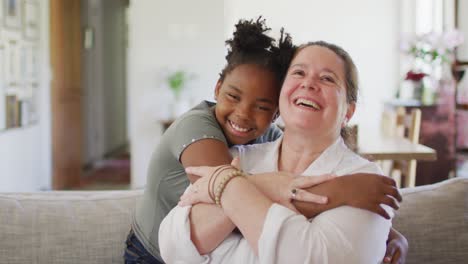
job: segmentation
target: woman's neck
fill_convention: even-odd
[[[305,134],[299,134],[286,130],[283,137],[282,143],[279,150],[278,163],[278,169],[281,171],[285,171],[300,175],[329,147],[334,141],[333,139],[325,137],[321,138]]]

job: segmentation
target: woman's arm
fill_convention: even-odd
[[[235,226],[219,207],[207,204],[196,204],[191,208],[190,217],[190,233],[192,241],[200,254],[206,254],[215,248],[234,230]],[[184,167],[193,166],[214,166],[231,163],[232,158],[226,145],[221,141],[209,139],[200,140],[192,144],[185,149],[181,156],[181,161]],[[192,183],[196,181],[200,177],[189,174],[187,176]]]
[[[375,214],[361,210],[354,209],[350,207],[341,207],[323,214],[316,218],[321,219],[332,213],[338,213],[338,215],[323,221],[314,221],[310,224],[305,217],[296,214],[288,209],[277,205],[272,207],[273,203],[245,178],[235,177],[227,185],[221,197],[221,203],[225,212],[239,228],[260,259],[273,255],[278,260],[298,255],[310,260],[321,259],[351,259],[353,263],[368,263],[371,259],[376,262],[375,257],[385,253],[385,243],[388,233],[390,222]],[[210,198],[205,193],[206,187],[203,187],[206,179],[196,183],[196,190],[188,193],[182,197],[182,203],[210,202]],[[324,227],[324,222],[336,226],[336,228]],[[283,214],[271,213],[276,211],[283,211]],[[337,252],[330,249],[339,248]]]
[[[401,198],[400,194],[394,186],[394,181],[386,177],[375,174],[366,174],[362,173],[341,177],[314,186],[307,189],[308,191],[328,197],[328,203],[324,204],[298,201],[294,201],[294,204],[300,213],[310,218],[323,212],[343,205],[347,205],[368,210],[379,214],[388,219],[388,214],[381,208],[380,204],[383,203],[398,209],[398,204],[394,201]],[[205,254],[211,251],[225,239],[232,231],[235,227],[231,220],[218,208],[212,205],[204,204],[198,204],[192,208],[192,212],[190,216],[192,230],[191,235],[194,243],[201,254]],[[274,202],[281,204],[285,206],[290,206],[290,197],[288,194],[289,189],[284,190],[286,186],[290,186],[294,176],[286,173],[265,173],[249,176],[248,178],[261,192]],[[387,194],[396,196],[395,199],[388,197]]]

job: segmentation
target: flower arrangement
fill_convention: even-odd
[[[408,71],[406,75],[405,80],[408,80],[416,82],[419,82],[428,74],[424,73],[418,73],[411,70],[409,71]]]
[[[442,80],[449,80],[453,78],[450,69],[452,64],[455,59],[455,48],[463,42],[463,36],[457,29],[439,33],[432,32],[420,35],[403,35],[400,44],[400,50],[407,55],[407,59],[404,64],[407,71],[401,86],[397,93],[397,97],[402,98],[410,98],[420,101],[425,104],[433,104],[436,100],[439,92],[438,90],[440,86],[438,82]]]
[[[446,32],[438,33],[433,32],[425,34],[413,36],[406,35],[402,37],[400,44],[400,48],[403,52],[423,61],[427,63],[432,63],[436,62],[445,63],[451,63],[454,59],[454,49],[464,42],[463,35],[457,30],[451,30]]]
[[[181,70],[179,70],[170,74],[167,78],[167,82],[174,95],[176,99],[179,99],[181,91],[182,91],[188,79],[188,76],[186,72]]]

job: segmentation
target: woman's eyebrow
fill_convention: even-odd
[[[322,71],[333,74],[335,77],[339,79],[337,74],[332,70],[328,68],[323,68]]]
[[[301,63],[296,63],[298,64],[294,64],[289,67],[292,68],[297,68],[295,67],[304,68],[305,66],[305,64]]]

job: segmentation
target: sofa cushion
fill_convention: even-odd
[[[439,183],[402,190],[403,196],[403,201],[399,210],[393,222],[395,228],[405,235],[409,243],[409,251],[407,261],[408,264],[415,263],[466,263],[468,256],[468,178],[456,178]]]
[[[124,242],[128,233],[137,197],[141,196],[142,191],[104,191],[100,192],[48,192],[24,194],[0,194],[0,263],[123,263]]]

